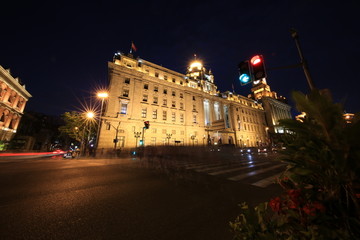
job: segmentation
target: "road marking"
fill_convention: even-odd
[[[184,167],[189,170],[194,169],[199,169],[204,167],[205,166],[214,166],[221,165],[224,163],[215,163],[211,164],[204,164],[200,166],[196,166]]]
[[[284,167],[284,164],[278,164],[280,165],[275,165],[270,167],[257,170],[244,174],[235,176],[233,177],[227,178],[228,180],[237,181],[250,177],[254,175],[266,172],[277,168]]]
[[[237,168],[233,168],[221,171],[213,172],[211,172],[208,174],[213,175],[219,175],[221,174],[233,172],[241,170],[255,167],[269,164],[269,162],[262,162],[264,163],[260,163],[255,165],[254,164],[248,165],[241,167]]]
[[[206,172],[210,170],[210,171],[213,170],[221,169],[225,168],[229,168],[231,166],[227,165],[222,164],[222,165],[214,167],[211,167],[200,169],[195,170],[195,171],[200,172]],[[245,164],[238,164],[235,166],[241,165],[239,166],[243,165],[242,166]],[[233,166],[235,165],[230,165]]]
[[[264,188],[276,182],[275,180],[279,177],[280,177],[282,173],[280,173],[275,175],[274,175],[267,178],[261,180],[257,182],[250,184],[258,187],[260,187]]]

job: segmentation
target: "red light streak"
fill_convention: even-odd
[[[61,150],[55,150],[57,151],[49,152],[38,152],[34,153],[36,152],[30,153],[0,153],[0,157],[11,156],[33,156],[48,155],[59,154],[63,154],[66,152]]]

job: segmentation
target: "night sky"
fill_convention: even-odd
[[[263,54],[268,72],[267,81],[273,91],[289,98],[292,90],[308,91],[308,85],[302,68],[278,69],[273,68],[297,64],[300,60],[295,43],[290,34],[289,28],[295,28],[298,32],[303,53],[309,65],[310,72],[317,87],[330,89],[335,102],[344,102],[345,110],[354,113],[360,111],[359,72],[360,45],[359,8],[355,1],[337,1],[294,0],[288,1],[105,1],[85,2],[81,4],[61,1],[40,3],[20,2],[13,1],[1,6],[0,64],[5,68],[10,68],[13,77],[19,77],[33,97],[29,101],[25,111],[34,111],[52,115],[59,115],[67,111],[79,110],[82,104],[90,105],[96,103],[95,91],[107,85],[107,62],[112,60],[113,55],[117,50],[128,54],[132,40],[137,47],[136,56],[184,74],[195,53],[203,62],[206,68],[211,69],[215,77],[215,82],[221,91],[232,90],[232,83],[237,93],[247,96],[251,86],[239,86],[237,65],[239,62],[250,58],[256,54]]]

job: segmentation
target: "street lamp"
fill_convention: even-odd
[[[172,134],[166,134],[166,138],[168,139],[168,145],[170,145],[169,142],[172,136]]]
[[[101,99],[101,105],[99,117],[98,124],[97,134],[96,143],[96,149],[97,149],[99,141],[100,130],[101,126],[101,118],[103,110],[104,101],[107,97],[108,99],[108,93],[103,91],[104,92],[99,92],[97,93],[97,97]]]
[[[136,149],[137,147],[138,141],[138,137],[139,139],[140,137],[142,133],[143,132],[134,132],[134,136],[136,139]]]
[[[85,148],[86,150],[85,137],[85,131],[88,126],[88,123],[93,120],[95,115],[94,112],[90,111],[89,111],[85,113],[85,124],[83,132],[82,143],[81,149],[82,148],[83,148],[82,152],[83,152],[84,155],[86,151]],[[88,142],[89,141],[91,132],[91,124],[90,126],[88,138]]]
[[[195,135],[191,135],[191,139],[193,142],[193,148],[194,146],[194,141],[196,137]]]

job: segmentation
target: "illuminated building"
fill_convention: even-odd
[[[13,78],[10,73],[10,70],[4,68],[0,65],[0,141],[5,142],[9,141],[13,138],[15,134],[23,114],[24,109],[26,104],[28,100],[31,96],[29,92],[25,89],[25,85],[21,84],[20,80],[17,78]]]
[[[265,77],[261,80],[255,81],[253,83],[253,87],[251,90],[252,94],[248,96],[262,103],[263,107],[265,111],[267,124],[269,128],[269,133],[272,134],[283,133],[284,131],[283,127],[279,126],[279,120],[284,119],[292,119],[291,110],[291,106],[286,103],[286,99],[282,96],[278,97],[276,92],[272,92],[269,85],[267,83]]]
[[[215,84],[212,72],[204,67],[201,61],[196,60],[190,64],[186,74],[183,74],[133,56],[116,53],[112,62],[108,62],[109,86],[109,94],[101,128],[98,149],[132,148],[143,144],[147,146],[173,145],[184,146],[231,144],[238,146],[258,146],[267,144],[267,136],[265,114],[262,105],[251,99],[231,92],[219,93]],[[149,121],[149,129],[144,129],[144,121]]]

